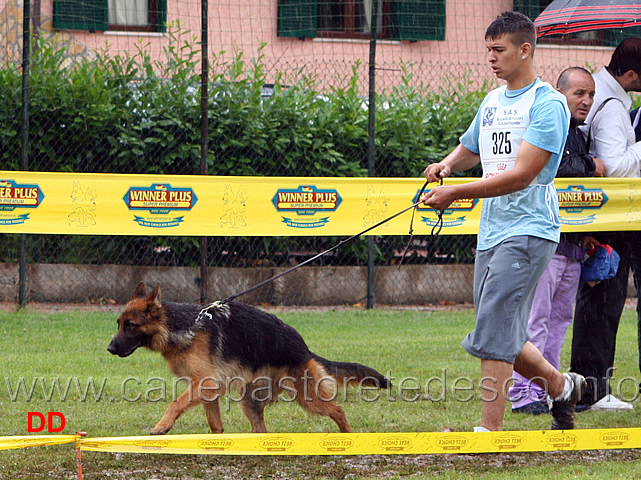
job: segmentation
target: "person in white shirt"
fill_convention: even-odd
[[[586,378],[586,388],[582,398],[577,405],[577,410],[585,409],[615,411],[633,409],[633,404],[622,401],[612,394],[609,380],[612,376],[618,325],[626,301],[630,268],[635,272],[635,279],[641,278],[641,233],[634,231],[619,232],[599,232],[599,241],[613,247],[619,254],[621,259],[616,277],[591,286],[586,283],[580,283],[574,318],[571,364],[571,370],[581,374]],[[639,177],[641,173],[641,142],[636,142],[629,112],[632,102],[628,92],[641,92],[641,38],[628,38],[619,44],[613,53],[609,65],[593,75],[596,86],[596,94],[594,104],[583,128],[587,134],[591,155],[601,159],[608,177]],[[641,314],[637,315],[641,322]]]

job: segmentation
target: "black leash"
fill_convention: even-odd
[[[427,251],[431,250],[435,237],[438,236],[442,229],[443,223],[442,217],[443,215],[443,211],[440,211],[438,215],[438,219],[432,228],[430,235],[430,240],[428,244]],[[401,257],[399,264],[399,270],[400,268],[413,240],[413,227],[414,219],[416,208],[415,208],[412,213],[410,224],[409,233],[410,237]],[[425,189],[430,182],[426,181],[420,191],[418,196],[419,200],[423,194]],[[440,185],[443,185],[443,178],[440,178]]]
[[[281,277],[313,261],[318,258],[331,252],[337,249],[346,243],[386,223],[411,209],[414,209],[410,225],[410,241],[403,254],[403,258],[409,247],[413,237],[413,228],[414,214],[417,208],[422,202],[420,199],[429,182],[427,180],[420,191],[418,198],[419,200],[410,206],[379,222],[358,233],[340,241],[338,244],[292,267],[261,282],[237,294],[228,297],[221,301],[216,301],[201,311],[201,314],[210,307],[222,305],[272,282]],[[442,219],[443,212],[439,212],[438,220],[432,229],[431,234],[432,239],[440,233],[443,224]],[[439,183],[443,185],[443,178]]]

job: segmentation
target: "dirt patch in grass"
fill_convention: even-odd
[[[28,311],[51,313],[73,311],[109,312],[118,313],[122,311],[124,305],[109,301],[102,303],[52,303],[30,302],[24,307]],[[470,303],[454,303],[446,301],[437,304],[419,305],[396,305],[376,304],[374,309],[387,310],[432,311],[450,312],[473,310],[474,306]],[[272,312],[301,311],[338,311],[365,310],[365,304],[347,305],[308,307],[261,305],[255,305],[259,308]],[[19,304],[10,302],[0,302],[0,311],[8,312],[20,310]],[[624,310],[636,310],[637,298],[629,297],[626,301]]]
[[[30,302],[24,307],[26,311],[40,312],[45,313],[53,313],[73,311],[102,312],[120,313],[123,309],[125,305],[108,302],[104,303],[50,303]],[[401,306],[377,304],[374,309],[385,310],[435,311],[457,311],[472,310],[474,305],[467,303],[454,303],[444,302],[440,304],[418,305],[405,305]],[[305,311],[312,312],[316,311],[320,312],[337,311],[365,310],[365,306],[361,304],[353,305],[319,306],[308,306],[304,307],[288,306],[256,305],[257,308],[273,312]],[[0,302],[0,311],[7,312],[18,311],[20,308],[17,303],[7,302]]]
[[[160,455],[88,453],[83,454],[83,470],[85,480],[110,478],[118,480],[123,479],[167,480],[172,479],[193,480],[207,478],[226,480],[255,479],[350,479],[367,478],[378,479],[419,476],[436,477],[445,474],[468,478],[500,470],[503,474],[537,466],[589,466],[606,462],[638,462],[641,458],[641,452],[634,450],[609,450],[599,451],[456,455],[452,454],[436,455],[389,455],[306,457],[262,457],[258,456],[236,457]],[[59,465],[56,472],[44,470],[28,472],[4,472],[12,476],[4,476],[0,468],[0,478],[24,479],[43,478],[72,479],[77,477],[75,463],[65,462],[64,466]]]

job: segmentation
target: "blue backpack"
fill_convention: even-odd
[[[587,253],[590,256],[583,262],[582,267],[580,280],[584,282],[590,282],[606,280],[614,277],[617,273],[620,257],[618,253],[609,245],[602,245],[591,248]]]

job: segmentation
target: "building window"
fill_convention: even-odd
[[[319,37],[346,38],[370,38],[372,22],[372,9],[375,1],[378,8],[377,37],[398,40],[445,40],[445,0],[278,0],[278,35],[282,37],[312,38]]]
[[[54,28],[70,30],[82,30],[95,31],[116,30],[148,32],[164,32],[166,19],[166,0],[54,0],[54,13],[53,18]]]
[[[318,0],[318,25],[317,32],[319,36],[356,38],[363,37],[370,38],[374,4],[373,0]],[[377,6],[377,36],[384,38],[389,37],[388,22],[383,20],[389,20],[389,3],[382,0],[378,0]]]
[[[622,29],[605,29],[588,31],[570,34],[565,36],[557,35],[551,35],[542,37],[537,40],[538,44],[588,45],[601,46],[616,46],[624,39],[630,37],[637,37],[641,36],[641,27],[634,27]],[[535,20],[538,16],[553,0],[514,0],[514,10],[527,15],[530,19]]]
[[[156,31],[156,27],[159,23],[157,19],[158,13],[158,6],[156,0],[108,0],[108,30]]]

